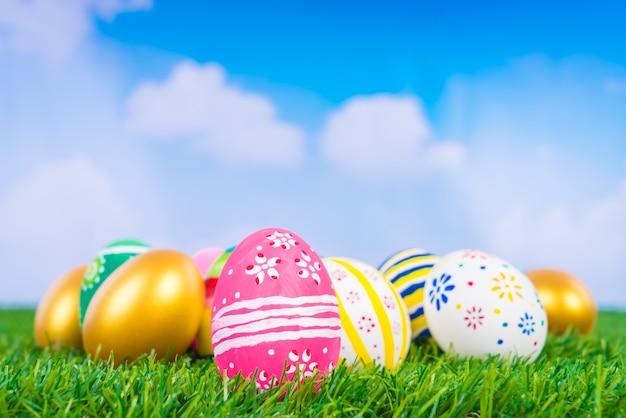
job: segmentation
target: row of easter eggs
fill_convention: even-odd
[[[200,355],[215,354],[216,362],[225,375],[230,377],[240,371],[245,374],[259,368],[258,383],[264,387],[271,383],[264,376],[280,376],[287,361],[287,373],[297,373],[304,377],[318,370],[328,374],[341,358],[350,361],[376,361],[393,368],[407,354],[411,338],[407,308],[395,288],[375,268],[356,260],[337,258],[321,258],[304,240],[289,231],[275,228],[257,231],[231,249],[208,248],[189,257],[174,250],[154,250],[137,241],[118,241],[103,249],[89,265],[75,268],[55,282],[38,305],[35,320],[35,340],[41,347],[67,345],[84,349],[95,358],[107,359],[112,353],[115,364],[153,352],[157,358],[173,358],[185,352],[192,345]]]
[[[251,375],[256,371],[258,387],[267,388],[286,372],[288,378],[298,375],[302,378],[320,371],[328,374],[341,358],[351,362],[376,362],[392,368],[406,356],[411,341],[431,334],[444,351],[451,349],[462,356],[498,354],[524,356],[534,361],[544,345],[547,331],[547,317],[533,283],[517,269],[496,257],[474,250],[457,251],[440,258],[419,249],[405,250],[393,255],[378,268],[354,259],[327,257],[322,258],[301,238],[287,230],[272,228],[255,232],[231,249],[208,248],[189,257],[175,250],[153,250],[137,241],[119,241],[102,250],[90,265],[76,268],[54,283],[38,306],[35,322],[35,338],[40,346],[65,344],[83,348],[94,357],[107,358],[112,354],[115,363],[153,353],[159,358],[173,358],[183,353],[192,345],[202,355],[213,354],[222,376]]]

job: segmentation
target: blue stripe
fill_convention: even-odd
[[[416,314],[418,309],[423,306],[423,303],[419,303],[410,308],[407,306],[409,316]]]
[[[420,306],[414,313],[410,314],[410,317],[411,321],[419,317],[424,315],[424,310],[422,306]]]
[[[429,256],[433,256],[433,254],[425,252],[425,253],[416,254],[412,254],[394,262],[392,266],[391,266],[384,270],[386,270],[392,267],[395,265],[411,259],[413,258]],[[409,251],[410,250],[405,250],[393,255],[388,258],[380,265],[379,270],[381,270],[384,266],[387,263],[395,257],[396,257],[401,253],[405,251]]]
[[[380,270],[382,270],[384,266],[395,258],[401,253],[409,250],[404,250],[390,256],[383,261],[378,268]],[[395,264],[395,263],[396,262],[392,263]]]
[[[397,275],[391,279],[391,282],[394,283],[400,279],[406,276],[416,272],[420,270],[433,268],[434,264],[425,264],[420,266],[409,269]]]
[[[417,335],[414,339],[415,340],[421,339],[424,338],[431,337],[431,333],[430,333],[429,329],[425,329]]]
[[[398,264],[416,257],[430,257],[433,255],[430,253],[423,253],[417,254],[413,253],[413,254],[407,256],[397,261],[394,261],[393,265]],[[395,254],[388,258],[380,264],[379,270],[383,268],[383,266],[395,258],[399,255],[407,251],[412,251],[409,249],[405,250],[403,250]],[[394,265],[387,267],[388,268],[394,267],[392,266]]]
[[[403,291],[401,292],[401,296],[404,298],[410,295],[419,289],[424,288],[425,284],[425,282],[421,282],[412,285],[407,288]]]

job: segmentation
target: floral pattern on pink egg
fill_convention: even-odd
[[[431,270],[425,284],[424,293],[424,311],[433,337],[442,350],[451,351],[463,357],[473,356],[484,357],[489,355],[516,356],[534,361],[543,349],[547,334],[547,316],[533,284],[523,273],[506,261],[478,250],[469,249],[452,252],[440,259]]]
[[[377,269],[361,261],[347,258],[326,257],[323,261],[333,281],[339,302],[342,331],[341,357],[351,364],[358,361],[362,363],[376,362],[392,369],[407,355],[411,338],[410,322],[406,306],[393,285],[381,275]]]
[[[256,372],[256,387],[266,391],[278,383],[283,373],[289,381],[308,378],[318,373],[329,374],[336,365],[339,357],[340,343],[340,324],[338,302],[329,275],[316,252],[303,240],[292,232],[278,228],[268,228],[253,233],[236,246],[220,274],[215,294],[211,327],[211,335],[215,360],[222,376],[230,378],[239,373],[250,379]]]

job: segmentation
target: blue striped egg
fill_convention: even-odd
[[[440,258],[422,249],[411,248],[395,253],[388,258],[380,265],[379,270],[386,279],[391,282],[403,299],[407,307],[411,323],[412,340],[417,340],[430,335],[424,311],[424,290],[425,282],[432,268]]]

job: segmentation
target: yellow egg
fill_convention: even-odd
[[[538,269],[526,273],[527,277],[533,282],[539,297],[546,311],[548,320],[548,330],[562,335],[570,326],[582,334],[588,334],[594,328],[598,315],[598,310],[590,291],[580,280],[573,276],[561,271],[550,269]]]
[[[211,321],[212,313],[211,309],[204,309],[202,320],[199,328],[196,340],[196,350],[200,356],[208,356],[213,354],[212,344],[210,339],[211,333]]]
[[[49,347],[57,349],[63,346],[79,349],[83,348],[79,323],[79,304],[80,292],[83,276],[87,268],[87,263],[67,272],[56,280],[47,290],[37,307],[35,315],[34,330],[35,342],[40,347]]]
[[[206,294],[205,303],[205,307],[200,327],[197,335],[195,348],[200,356],[206,356],[213,355],[213,350],[211,336],[211,323],[215,293],[218,279],[226,262],[232,253],[235,247],[233,246],[223,252],[212,264],[205,278],[205,288]]]
[[[132,360],[144,354],[153,354],[158,359],[166,358],[172,360],[184,353],[190,346],[199,328],[204,308],[205,291],[204,284],[199,271],[191,258],[184,254],[173,250],[152,250],[132,258],[114,271],[95,293],[86,312],[83,327],[83,343],[86,351],[95,359],[107,359],[112,352],[115,365],[119,364],[125,359]]]

